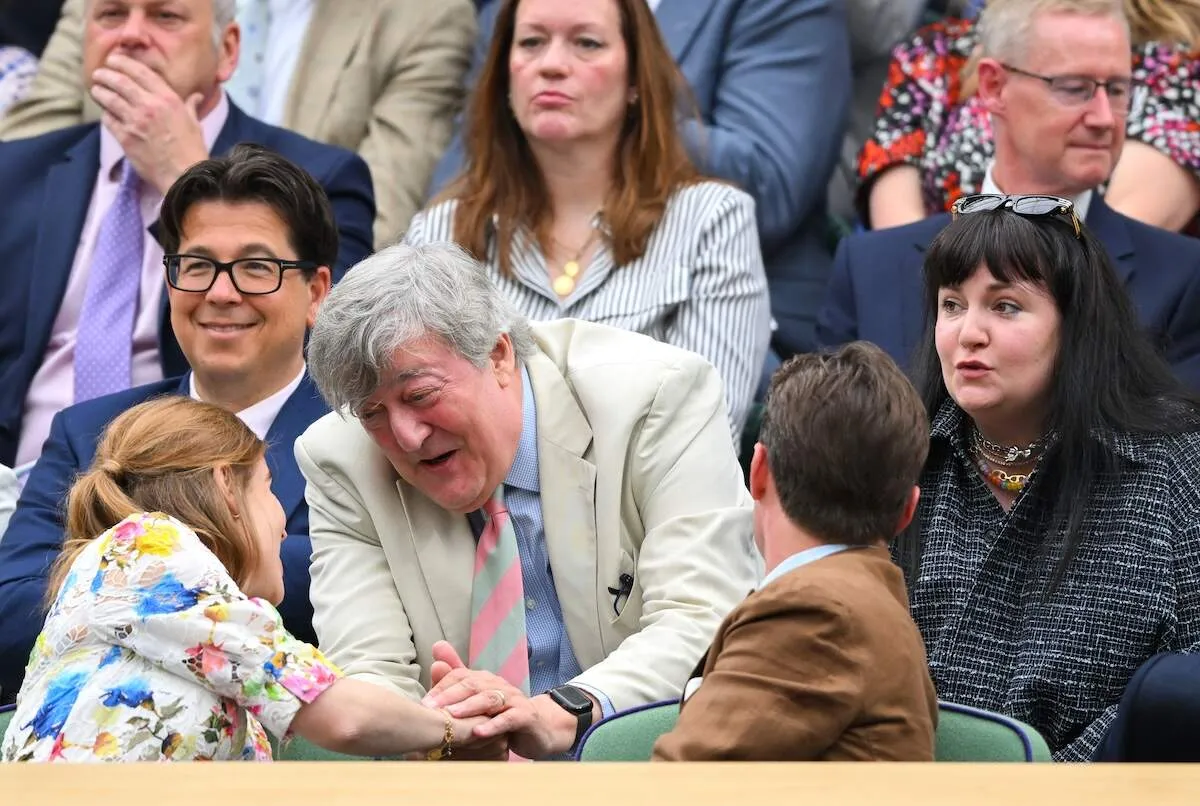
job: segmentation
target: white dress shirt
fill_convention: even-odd
[[[74,353],[81,310],[85,296],[88,276],[103,219],[117,196],[120,183],[120,163],[124,156],[120,145],[107,129],[101,126],[98,174],[63,297],[39,368],[34,376],[25,400],[21,433],[16,458],[18,471],[36,460],[48,435],[53,415],[74,402]],[[144,241],[138,308],[134,320],[131,386],[137,386],[162,379],[159,347],[162,293],[165,284],[162,247],[147,232]],[[228,102],[223,93],[218,104],[202,121],[203,140],[210,153],[228,117]],[[141,218],[147,227],[158,220],[162,197],[150,183],[143,181],[140,186]]]
[[[270,23],[266,35],[261,92],[257,106],[251,106],[243,100],[239,101],[244,111],[256,118],[273,125],[282,126],[285,118],[287,102],[293,78],[313,14],[314,0],[268,0]],[[247,0],[239,0],[240,8]]]
[[[1085,221],[1093,193],[1093,190],[1087,190],[1070,200],[1074,206],[1075,212],[1080,221]],[[989,194],[1010,195],[998,188],[993,177],[993,167],[994,163],[990,163],[986,170],[981,190],[982,194]]]
[[[260,401],[235,414],[259,439],[265,440],[266,436],[283,406],[300,384],[306,371],[306,365],[302,365],[301,370],[293,380],[283,388]],[[194,373],[189,376],[189,396],[196,400],[202,400],[197,393]]]

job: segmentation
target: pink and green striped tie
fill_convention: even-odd
[[[497,673],[524,692],[529,693],[529,670],[522,573],[515,531],[503,499],[503,484],[484,505],[486,521],[477,545],[472,592],[472,622],[469,647],[469,667]]]

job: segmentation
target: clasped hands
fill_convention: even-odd
[[[456,719],[486,718],[473,727],[470,737],[456,740],[455,759],[507,761],[510,751],[521,757],[534,759],[565,752],[574,744],[577,720],[546,695],[530,697],[503,678],[493,673],[468,669],[448,642],[438,641],[432,648],[434,662],[431,668],[432,687],[422,701],[424,706],[444,709]]]

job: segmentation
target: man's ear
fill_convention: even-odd
[[[904,531],[911,523],[915,515],[920,496],[920,487],[914,485],[911,490],[900,517],[893,531],[893,536],[897,535]]]
[[[515,355],[515,349],[511,337],[508,333],[502,333],[490,353],[489,360],[493,371],[501,387],[507,387],[517,375],[517,363]]]
[[[755,501],[759,501],[765,496],[770,480],[770,472],[768,464],[766,447],[760,442],[755,444],[750,466],[749,481],[749,490],[752,497]]]
[[[984,58],[979,61],[977,68],[977,75],[978,83],[977,94],[986,110],[990,113],[1003,115],[1006,109],[1006,104],[1002,92],[1008,81],[1008,72],[999,61],[989,58]]]

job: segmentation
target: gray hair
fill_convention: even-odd
[[[237,9],[237,0],[212,0],[213,18],[213,41],[215,50],[220,51],[225,31],[231,23],[235,21]]]
[[[1036,17],[1048,13],[1067,13],[1093,17],[1110,17],[1120,21],[1128,37],[1130,28],[1122,0],[989,0],[980,15],[977,27],[981,56],[1004,61],[1020,61],[1025,58],[1027,45],[1030,40]]]
[[[357,264],[336,284],[320,307],[308,346],[308,369],[323,397],[334,410],[345,408],[356,414],[379,386],[383,374],[392,362],[394,353],[407,343],[426,337],[437,338],[474,365],[483,368],[502,333],[510,336],[518,362],[524,362],[535,349],[529,322],[517,312],[487,278],[486,270],[463,249],[447,242],[418,246],[398,244],[382,250]]]

